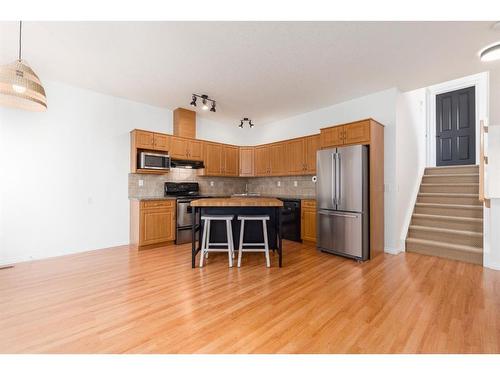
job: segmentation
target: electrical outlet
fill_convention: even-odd
[[[141,187],[144,185],[144,180],[140,179],[139,181],[138,179],[138,186]]]
[[[214,181],[210,181],[210,186],[213,187],[214,185]]]
[[[294,181],[293,185],[295,186],[293,187],[298,187],[298,181]]]
[[[280,187],[281,185],[281,181],[277,181],[277,186]]]

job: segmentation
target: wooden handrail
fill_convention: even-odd
[[[479,175],[479,200],[487,207],[489,207],[489,199],[485,195],[485,167],[488,163],[488,159],[485,155],[484,149],[485,139],[485,133],[488,133],[488,127],[485,123],[485,120],[480,120],[480,152]]]

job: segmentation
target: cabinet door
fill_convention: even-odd
[[[301,210],[302,210],[301,221],[301,240],[307,241],[316,242],[316,227],[317,223],[316,202],[313,200],[303,200]]]
[[[343,133],[344,127],[342,126],[330,127],[332,128],[321,129],[320,139],[322,148],[333,147],[343,145]]]
[[[145,209],[141,210],[140,227],[140,245],[148,245],[168,241],[173,241],[175,238],[175,214],[173,208],[155,208],[153,209]]]
[[[270,171],[270,151],[269,146],[259,146],[255,148],[255,155],[254,159],[255,163],[255,176],[264,176],[269,175]]]
[[[367,119],[367,121],[363,121],[346,125],[344,127],[344,144],[368,143],[370,140],[370,123]]]
[[[249,177],[254,176],[254,147],[241,147],[239,150],[239,176],[245,177]]]
[[[165,151],[169,151],[170,145],[170,139],[168,135],[156,133],[154,135],[154,149],[156,150]]]
[[[169,154],[171,158],[186,159],[188,158],[188,150],[187,140],[186,140],[182,138],[175,137],[171,137]]]
[[[305,149],[305,139],[297,139],[286,142],[285,148],[286,152],[284,159],[285,160],[286,170],[287,174],[294,175],[299,175],[304,174],[305,168],[305,157],[304,153]]]
[[[145,131],[136,130],[135,133],[135,142],[136,148],[149,149],[153,149],[154,147],[154,133]]]
[[[286,143],[285,142],[281,143],[270,145],[270,171],[271,175],[280,176],[286,175]]]
[[[223,174],[227,176],[238,176],[239,162],[239,151],[238,147],[232,146],[223,146],[223,154],[224,158],[223,169]]]
[[[187,142],[187,146],[188,159],[193,160],[203,160],[203,142],[201,141],[191,140]]]
[[[317,152],[320,148],[320,137],[321,136],[317,135],[307,137],[304,141],[305,145],[305,172],[308,174],[316,174],[316,160]]]
[[[218,176],[222,174],[222,145],[214,143],[205,143],[205,150],[204,154],[205,154],[204,160],[205,168],[205,175]]]

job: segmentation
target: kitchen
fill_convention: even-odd
[[[131,132],[129,189],[130,207],[130,242],[140,250],[149,249],[174,243],[179,245],[193,241],[193,255],[195,240],[200,245],[198,230],[204,232],[202,222],[196,228],[193,223],[200,220],[191,204],[194,200],[204,198],[246,198],[255,200],[260,197],[273,197],[281,200],[279,237],[288,240],[302,242],[315,246],[319,240],[319,249],[365,261],[383,251],[384,206],[383,193],[383,126],[371,119],[325,127],[317,134],[256,146],[238,146],[196,139],[196,112],[181,107],[173,111],[173,135],[136,129]],[[365,145],[365,165],[356,164],[355,168],[365,168],[365,183],[362,176],[347,183],[365,187],[364,207],[357,209],[364,212],[364,223],[360,223],[354,231],[349,225],[336,224],[344,234],[337,233],[337,237],[349,236],[334,245],[330,236],[335,230],[330,221],[323,216],[318,216],[317,201],[317,155],[333,150],[333,155],[351,145]],[[227,234],[222,223],[213,223],[212,235],[220,244]],[[258,227],[250,223],[251,242],[258,243],[263,239]],[[355,166],[347,159],[344,170],[336,163],[340,179],[341,170],[348,177],[347,170]],[[233,224],[234,249],[239,247],[237,242],[239,227]],[[352,189],[354,185],[347,185],[342,188],[347,192]],[[345,250],[355,242],[356,250]],[[324,180],[333,178],[324,174]],[[326,223],[318,223],[318,217]]]

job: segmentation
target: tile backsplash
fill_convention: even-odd
[[[312,176],[270,177],[243,178],[239,177],[210,177],[198,176],[197,170],[176,168],[172,168],[169,173],[164,175],[142,174],[129,174],[128,185],[129,197],[139,198],[152,197],[159,197],[163,196],[164,182],[199,182],[201,193],[207,195],[228,195],[245,192],[245,188],[248,183],[248,192],[256,192],[267,195],[286,196],[309,197],[314,196],[315,192],[315,185],[312,181]],[[143,182],[142,186],[138,186],[141,179]]]

